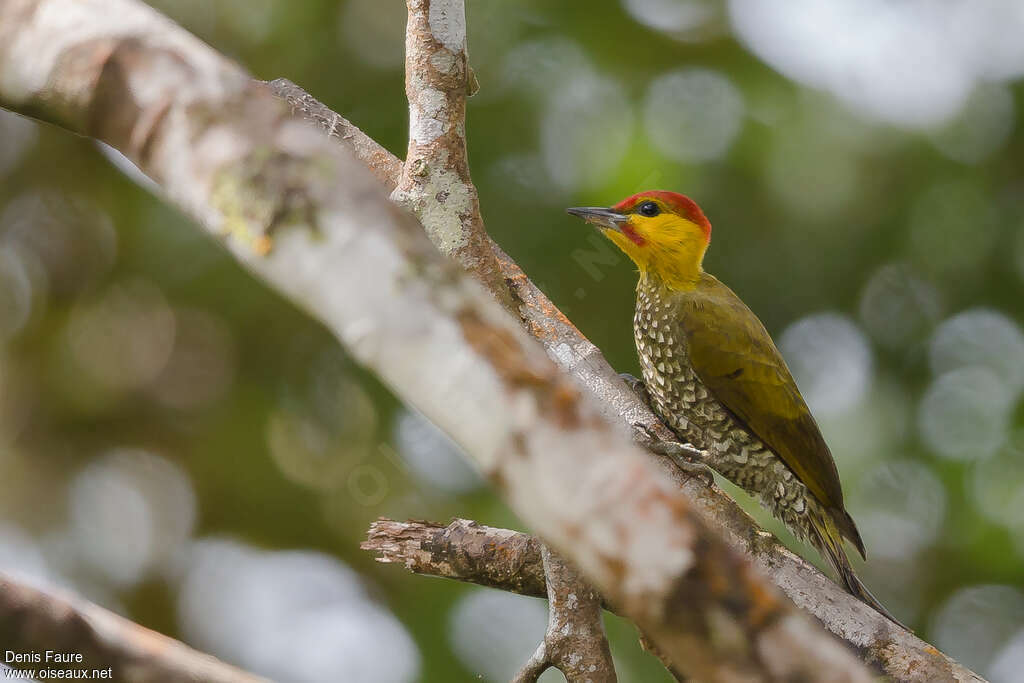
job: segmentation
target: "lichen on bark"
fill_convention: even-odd
[[[261,255],[266,255],[273,248],[273,234],[285,226],[307,228],[313,236],[319,235],[318,208],[320,202],[309,194],[310,188],[321,187],[324,182],[316,178],[330,172],[330,164],[315,157],[297,157],[270,146],[259,146],[241,158],[224,164],[213,173],[211,181],[210,201],[222,216],[221,233],[236,243]]]

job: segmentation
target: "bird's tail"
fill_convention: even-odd
[[[811,521],[812,533],[811,540],[821,553],[830,563],[846,590],[851,594],[880,613],[887,618],[903,628],[907,628],[892,615],[873,595],[854,572],[845,551],[842,538],[835,524],[828,514],[824,513],[820,515],[811,515]]]

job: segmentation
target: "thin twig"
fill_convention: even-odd
[[[396,157],[378,144],[344,118],[314,98],[301,88],[287,79],[279,78],[266,83],[273,93],[287,102],[294,113],[309,121],[314,122],[331,137],[335,137],[344,142],[354,150],[359,157],[382,183],[394,185],[402,170],[402,162]]]

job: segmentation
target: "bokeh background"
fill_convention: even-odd
[[[578,204],[609,204],[640,189],[674,189],[695,197],[716,227],[706,267],[732,286],[762,318],[784,352],[833,449],[871,558],[862,576],[892,611],[930,641],[995,681],[1019,681],[1024,664],[1024,257],[1024,5],[1014,0],[730,0],[593,0],[573,3],[467,1],[471,60],[483,87],[468,106],[469,148],[487,225],[493,236],[621,370],[638,373],[630,330],[635,276],[631,264],[561,209]],[[352,363],[326,331],[245,273],[198,229],[119,169],[125,162],[89,141],[0,112],[0,567],[74,589],[92,600],[239,665],[283,681],[505,681],[539,642],[546,622],[545,602],[429,578],[375,563],[356,546],[376,516],[445,520],[455,515],[522,528],[443,436]],[[399,0],[161,0],[153,4],[262,78],[288,77],[342,113],[398,155],[404,155],[407,116],[403,90],[404,3]],[[608,618],[622,681],[664,681],[659,665],[640,651],[631,625]]]

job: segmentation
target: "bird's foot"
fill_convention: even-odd
[[[669,457],[678,468],[693,478],[700,478],[708,488],[714,484],[714,477],[713,470],[703,462],[704,454],[701,450],[691,445],[676,441],[662,439],[657,435],[646,425],[638,422],[633,424],[635,441],[653,453]]]
[[[694,478],[699,478],[710,488],[714,482],[713,471],[703,461],[704,453],[691,445],[676,441],[663,439],[653,432],[647,425],[638,422],[633,424],[635,441],[653,453],[669,457],[678,468]],[[620,377],[633,391],[646,406],[652,407],[651,398],[644,381],[628,373],[620,373]]]
[[[711,488],[715,483],[714,472],[707,464],[677,458],[673,458],[673,462],[677,467],[691,478],[698,479],[703,483],[706,488]]]

